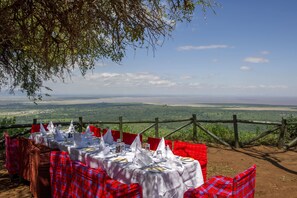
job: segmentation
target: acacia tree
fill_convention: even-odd
[[[24,91],[31,100],[41,99],[44,91],[49,88],[44,86],[42,82],[56,78],[64,81],[66,76],[70,76],[74,68],[78,67],[83,75],[94,66],[96,60],[108,59],[119,63],[125,54],[125,50],[130,46],[134,48],[150,46],[154,48],[159,40],[168,36],[175,26],[176,21],[190,21],[195,7],[200,7],[203,13],[207,8],[211,8],[217,4],[211,0],[0,0],[0,90],[7,89],[12,93],[17,89]]]

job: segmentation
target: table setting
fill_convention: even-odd
[[[33,140],[45,138],[42,142],[52,148],[56,148],[68,152],[72,160],[77,160],[82,162],[92,168],[96,168],[100,167],[104,169],[110,177],[124,183],[139,183],[143,188],[143,197],[182,197],[184,192],[189,188],[193,187],[197,187],[203,184],[203,179],[200,165],[198,161],[191,158],[184,158],[179,156],[175,156],[168,145],[166,147],[164,137],[161,140],[155,152],[149,149],[149,144],[140,142],[139,133],[131,145],[127,145],[119,139],[115,142],[111,133],[110,129],[103,135],[99,138],[94,136],[87,126],[85,133],[79,133],[75,131],[72,122],[67,130],[64,131],[57,127],[50,128],[54,125],[49,124],[50,130],[47,132],[44,131],[34,136]]]

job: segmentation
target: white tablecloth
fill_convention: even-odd
[[[79,149],[74,147],[71,143],[54,141],[53,139],[47,137],[48,145],[52,148],[58,148],[61,150],[69,152],[71,159],[81,161],[89,166],[89,167],[96,168],[100,167],[106,170],[108,175],[112,178],[127,184],[134,183],[139,183],[143,189],[143,198],[160,197],[164,197],[173,198],[171,197],[181,198],[186,190],[192,187],[197,187],[203,184],[203,178],[201,168],[199,162],[195,160],[183,164],[183,167],[175,168],[171,167],[161,172],[154,172],[138,167],[134,164],[132,162],[134,155],[132,152],[126,152],[126,154],[117,157],[112,154],[105,156],[103,156],[93,151],[90,151],[86,148]],[[120,163],[113,160],[119,157],[128,159],[128,163]],[[43,141],[46,145],[46,141]]]

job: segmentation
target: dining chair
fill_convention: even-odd
[[[108,198],[142,198],[142,188],[138,183],[126,184],[120,182],[116,180],[109,178],[106,181],[106,188],[105,197]]]
[[[40,132],[40,124],[32,124],[31,129],[31,131],[29,132],[33,133]],[[47,128],[48,124],[43,124],[45,130],[48,131]]]
[[[116,130],[111,130],[112,135],[115,142],[119,139],[120,139],[120,131]]]
[[[72,197],[79,198],[85,198],[104,197],[105,193],[104,194],[105,186],[105,182],[107,174],[106,173],[103,169],[99,168],[95,169],[89,167],[82,163],[77,161],[73,161],[72,166],[73,170],[73,174],[71,186],[71,191]]]
[[[148,140],[147,141],[150,145],[150,150],[156,150],[158,146],[161,139],[161,138],[148,137]],[[165,140],[165,145],[168,145],[172,151],[172,141],[170,140]]]
[[[137,134],[127,133],[129,132],[123,132],[123,142],[126,144],[131,145],[134,140],[137,136]],[[142,136],[140,133],[140,140],[142,143]]]
[[[30,155],[30,190],[32,194],[35,198],[51,198],[51,194],[50,175],[50,154],[52,149],[44,145],[40,144],[34,144],[31,146]]]
[[[89,128],[92,133],[93,131],[93,133],[95,137],[101,137],[101,133],[99,132],[101,132],[101,128],[96,127],[93,125],[89,125]]]
[[[61,151],[51,151],[50,156],[50,175],[51,191],[52,197],[59,198],[67,198],[71,196],[71,191],[72,173],[73,175],[72,166],[72,162],[68,153],[69,152]]]
[[[206,181],[207,177],[207,146],[204,144],[197,144],[179,141],[176,141],[174,142],[173,153],[176,155],[184,157],[190,157],[198,161],[199,161],[201,168],[203,176],[204,181]]]
[[[6,153],[5,167],[8,171],[11,181],[14,175],[19,173],[19,140],[16,138],[11,138],[7,132],[4,132],[5,144],[5,155]]]
[[[18,138],[19,142],[19,176],[28,181],[30,181],[30,153],[33,143],[33,141],[29,139],[22,137],[20,137]]]
[[[234,198],[253,198],[255,192],[256,168],[255,164],[246,170],[240,173],[233,178],[222,176],[216,176],[211,178],[207,181],[201,186],[197,188],[186,191],[184,195],[185,198],[202,197],[218,197],[223,198],[227,197]]]

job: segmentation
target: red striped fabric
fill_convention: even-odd
[[[201,186],[195,189],[189,189],[189,190],[185,192],[184,197],[186,198],[201,197],[216,197],[223,198],[227,197],[238,198],[253,198],[254,196],[255,188],[256,166],[257,165],[253,165],[253,166],[241,173],[232,178],[221,176],[217,176],[213,177],[207,181]]]
[[[123,132],[123,142],[126,144],[131,145],[135,138],[136,138],[137,134],[127,133],[129,132]],[[140,135],[140,140],[142,143],[142,135]]]
[[[106,182],[106,195],[104,195],[108,198],[142,198],[142,188],[139,184],[135,183],[131,184],[125,184],[115,180],[109,178]]]
[[[68,153],[69,152],[59,151],[52,151],[50,155],[50,175],[51,189],[52,197],[63,198],[67,198],[71,196],[71,191],[72,173],[73,175],[72,166],[72,162]]]
[[[101,132],[103,136],[107,131],[107,129],[103,129],[103,130],[100,128],[96,127],[92,125],[89,125],[89,127],[92,133],[93,131],[94,135],[94,136],[99,137],[101,137]],[[115,142],[116,141],[120,138],[120,131],[116,130],[111,130],[112,135]]]
[[[99,168],[95,169],[87,167],[87,166],[80,162],[75,161],[77,162],[73,162],[72,166],[73,170],[73,176],[71,186],[71,191],[72,197],[79,198],[85,198],[104,197],[105,191],[104,193],[105,188],[106,172],[103,170]]]
[[[101,137],[101,129],[96,127],[92,125],[89,125],[89,128],[92,133],[93,131],[94,136],[99,137]]]
[[[40,132],[40,124],[32,124],[31,129],[31,133]],[[49,125],[47,124],[43,124],[45,130],[48,131],[47,126]]]
[[[32,140],[26,139],[28,138],[20,137],[19,138],[19,175],[24,179],[30,181],[30,152],[33,144]]]
[[[8,173],[11,175],[20,173],[19,172],[19,140],[15,138],[11,138],[7,132],[4,132],[5,142],[5,153],[6,155],[5,166],[8,171]]]
[[[30,153],[30,190],[32,194],[34,197],[51,198],[50,174],[50,154],[51,150],[49,147],[39,144],[34,144],[36,145],[32,145]]]
[[[233,182],[233,196],[236,197],[241,197],[250,198],[254,197],[255,186],[256,170],[256,165],[253,165],[252,167],[234,177]]]
[[[120,131],[116,130],[111,130],[112,135],[115,142],[118,140],[116,139],[120,139]]]
[[[199,162],[202,170],[204,181],[206,181],[207,177],[207,146],[204,144],[197,144],[179,141],[175,141],[174,144],[173,154],[178,155],[184,157],[189,157],[193,158]]]
[[[147,141],[150,145],[150,150],[156,150],[158,146],[161,139],[159,138],[148,137],[148,141]],[[165,140],[165,145],[169,145],[169,146],[172,151],[172,141],[170,140]]]

